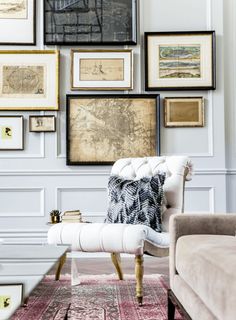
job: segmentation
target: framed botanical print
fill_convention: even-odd
[[[55,132],[56,130],[56,119],[54,115],[46,115],[44,116],[39,115],[35,116],[29,116],[29,131],[32,132]]]
[[[204,127],[204,101],[203,97],[168,97],[164,99],[164,111],[165,127]]]
[[[6,110],[10,111],[15,110],[58,110],[59,106],[59,51],[49,50],[37,50],[33,51],[0,51],[0,110]]]
[[[81,1],[75,0],[65,0],[61,1],[55,0],[44,0],[44,43],[50,45],[121,45],[136,44],[137,32],[137,5],[136,0],[85,0]]]
[[[23,304],[23,284],[19,283],[15,284],[12,283],[8,284],[3,283],[5,284],[0,284],[0,319],[10,319],[13,314],[17,309],[19,307]]]
[[[215,63],[215,31],[191,31],[189,32],[149,32],[145,33],[145,87],[147,91],[166,90],[204,90],[215,89],[216,82]]]
[[[118,158],[153,156],[160,154],[160,128],[159,95],[129,95],[124,94],[120,95],[67,95],[67,165],[113,164]]]
[[[36,45],[36,0],[4,0],[0,2],[0,30],[3,30],[0,33],[0,45]]]
[[[85,50],[80,49],[71,51],[71,89],[74,90],[131,90],[133,87],[133,55],[132,50]]]
[[[23,116],[11,116],[7,115],[2,116],[1,114],[0,119],[0,150],[23,150],[24,148],[24,127]]]

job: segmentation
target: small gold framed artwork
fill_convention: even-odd
[[[71,90],[129,90],[133,89],[133,53],[131,49],[125,50],[86,50],[79,49],[75,50],[71,50]]]
[[[51,115],[46,115],[48,116],[29,116],[29,131],[32,132],[55,132],[56,130],[56,120],[55,116]]]
[[[164,99],[164,123],[165,127],[204,127],[204,101],[203,97],[169,97]]]

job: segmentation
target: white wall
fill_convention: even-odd
[[[102,221],[106,211],[106,186],[110,170],[110,166],[86,166],[68,167],[65,163],[65,95],[70,92],[70,47],[58,47],[61,51],[61,109],[57,114],[57,133],[29,133],[28,126],[28,116],[36,112],[17,112],[13,114],[23,114],[26,119],[25,138],[25,151],[0,152],[0,238],[4,238],[8,241],[23,241],[40,242],[45,238],[48,227],[46,223],[49,219],[49,212],[53,209],[61,210],[78,208],[83,212],[83,216],[92,221]],[[225,146],[230,156],[227,163],[234,173],[233,159],[235,150],[234,117],[233,102],[225,99],[224,86],[224,58],[223,54],[224,44],[223,23],[223,0],[140,0],[139,10],[140,22],[140,34],[138,45],[132,47],[135,53],[134,84],[134,89],[132,93],[144,93],[144,58],[143,35],[144,31],[168,31],[215,30],[217,37],[217,89],[213,91],[202,91],[180,92],[176,91],[160,92],[162,98],[168,96],[192,96],[200,95],[204,96],[206,105],[206,124],[204,128],[166,128],[162,126],[161,151],[162,155],[176,154],[186,154],[190,155],[195,165],[196,174],[191,182],[187,184],[186,197],[186,211],[191,212],[226,212],[226,177]],[[37,1],[37,46],[28,48],[19,47],[19,49],[45,49],[43,42],[43,28],[42,1]],[[227,138],[231,138],[230,147],[225,144],[225,127],[224,123],[225,109],[227,103],[227,117],[230,121],[230,126],[226,125]],[[236,179],[231,175],[227,182],[232,186],[236,185]],[[228,200],[231,210],[236,204],[233,198]],[[229,53],[232,62],[235,55],[235,46],[234,51]],[[9,46],[0,49],[17,49]],[[228,72],[232,67],[228,62]],[[233,42],[235,45],[235,38],[231,34]],[[229,29],[233,29],[233,21]],[[233,86],[231,92],[226,92],[233,94]]]

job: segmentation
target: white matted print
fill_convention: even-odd
[[[55,132],[56,128],[56,120],[55,116],[51,115],[47,115],[49,116],[30,116],[29,119],[29,131],[32,132]]]
[[[0,51],[0,110],[58,110],[59,106],[59,52],[53,50],[43,51],[39,51]]]
[[[24,146],[24,138],[23,140],[24,133],[23,116],[10,116],[6,115],[8,116],[0,116],[0,150],[23,150]]]
[[[71,89],[74,90],[131,90],[133,87],[133,55],[132,50],[81,50],[71,50]]]
[[[10,318],[17,309],[17,308],[21,306],[23,302],[23,284],[0,284],[0,319],[2,320],[6,320],[10,319]]]
[[[0,30],[3,30],[0,34],[0,44],[5,45],[20,45],[18,44],[27,45],[34,45],[36,41],[35,28],[35,0],[2,0],[0,3]]]

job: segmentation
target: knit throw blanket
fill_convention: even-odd
[[[108,213],[105,222],[110,223],[142,224],[150,227],[157,232],[161,232],[161,210],[163,199],[163,186],[165,179],[165,174],[160,173],[152,177],[145,177],[138,180],[127,180],[121,177],[114,175],[111,176],[108,183],[108,194],[109,202]]]

